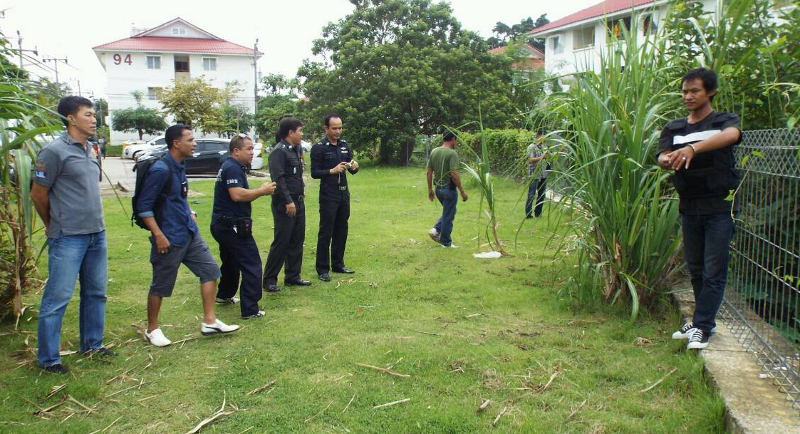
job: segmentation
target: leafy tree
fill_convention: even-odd
[[[550,22],[547,18],[546,14],[542,14],[535,20],[530,17],[521,20],[520,23],[509,26],[502,22],[497,22],[493,29],[494,35],[486,41],[493,47],[505,46],[508,42],[520,39],[536,28],[546,25]],[[545,50],[544,40],[537,38],[530,42],[540,50]]]
[[[98,127],[104,125],[105,121],[105,117],[109,114],[108,104],[106,100],[102,98],[94,99],[94,107],[96,120]]]
[[[194,128],[199,127],[205,132],[214,131],[214,127],[221,124],[222,111],[220,107],[228,97],[225,90],[214,88],[201,77],[190,80],[176,80],[173,87],[164,89],[158,97],[166,113],[171,114],[176,121]]]
[[[345,118],[347,139],[358,149],[377,147],[382,163],[405,161],[417,135],[441,133],[444,126],[454,126],[478,119],[478,107],[483,111],[485,127],[504,126],[515,110],[510,100],[511,86],[511,59],[487,54],[488,46],[476,33],[464,30],[453,16],[451,7],[445,3],[432,4],[430,0],[350,0],[357,7],[351,14],[338,22],[327,25],[323,30],[323,38],[314,41],[313,53],[325,57],[325,62],[306,61],[297,74],[304,79],[303,90],[309,101],[310,114],[316,118],[334,110]]]
[[[0,34],[0,74],[4,79],[13,80],[19,80],[26,81],[30,78],[28,72],[23,69],[21,69],[6,57],[14,55],[13,50],[9,46],[8,41]]]
[[[43,77],[33,87],[33,93],[38,101],[38,103],[50,109],[55,110],[60,99],[69,95],[71,90],[67,84],[63,83],[57,83]]]
[[[304,131],[307,137],[314,137],[321,129],[316,126],[306,111],[302,107],[308,106],[298,97],[297,90],[300,86],[297,78],[289,79],[279,74],[271,74],[262,78],[262,89],[266,95],[259,99],[255,124],[259,136],[264,137],[266,142],[270,142],[276,131],[278,122],[281,117],[290,114],[302,119],[307,123]]]
[[[138,91],[131,92],[136,102],[138,107],[118,110],[114,110],[112,118],[112,128],[117,131],[128,132],[138,132],[140,141],[145,133],[152,135],[157,134],[165,130],[168,126],[163,117],[159,114],[157,110],[141,106],[142,93]]]

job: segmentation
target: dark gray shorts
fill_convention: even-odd
[[[183,246],[170,246],[168,253],[159,255],[151,238],[151,250],[150,261],[153,267],[153,277],[149,292],[150,294],[162,297],[168,297],[172,294],[178,271],[181,263],[185,264],[200,280],[200,284],[216,280],[221,276],[219,267],[212,255],[207,244],[198,233],[191,237],[189,241]]]

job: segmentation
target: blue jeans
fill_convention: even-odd
[[[48,279],[43,291],[38,320],[38,361],[41,366],[49,366],[61,363],[59,351],[63,315],[74,291],[76,279],[79,279],[80,293],[79,325],[80,331],[80,351],[84,352],[102,347],[105,313],[107,278],[107,247],[105,230],[97,233],[61,237],[48,239]]]
[[[526,204],[526,217],[532,216],[532,212],[535,212],[535,216],[538,217],[541,215],[545,198],[545,192],[546,178],[540,178],[538,179],[531,179],[529,184],[528,193]],[[534,208],[534,198],[536,198],[536,203]]]
[[[458,195],[457,190],[444,187],[437,186],[435,192],[437,198],[443,206],[442,214],[434,228],[440,235],[440,241],[443,246],[450,246],[452,243],[451,235],[453,227],[453,222],[456,212],[456,208],[458,200]]]
[[[681,219],[686,260],[694,293],[696,305],[692,321],[694,326],[708,332],[716,326],[715,317],[722,302],[727,279],[730,244],[734,229],[734,223],[730,213],[706,215],[681,215]]]

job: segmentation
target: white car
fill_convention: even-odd
[[[261,170],[264,166],[264,160],[262,154],[262,143],[254,143],[254,155],[250,166],[251,170]]]
[[[161,136],[144,143],[139,141],[135,141],[123,148],[122,158],[137,160],[142,155],[144,151],[149,151],[166,144],[165,138]]]

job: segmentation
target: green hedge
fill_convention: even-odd
[[[120,157],[122,154],[122,145],[115,145],[111,146],[107,146],[106,152],[106,156],[109,157]]]
[[[476,160],[476,155],[481,153],[481,139],[483,135],[487,141],[487,147],[489,154],[490,171],[494,174],[519,178],[527,177],[527,164],[526,151],[527,147],[533,140],[533,132],[523,129],[487,129],[480,133],[473,133],[463,132],[459,133],[459,145],[457,149],[462,162],[471,163]]]

